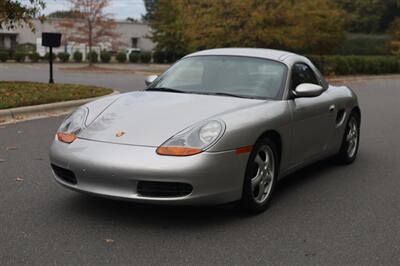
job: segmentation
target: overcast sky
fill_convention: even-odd
[[[113,14],[116,19],[124,19],[128,17],[131,17],[139,19],[145,11],[143,0],[110,0],[111,5],[107,9],[106,11]],[[64,0],[45,0],[46,4],[46,8],[44,11],[45,14],[47,14],[57,10],[64,10],[69,9],[69,4]]]

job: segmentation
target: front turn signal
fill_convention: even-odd
[[[77,136],[75,134],[59,132],[57,134],[57,139],[62,142],[69,144],[73,142],[77,139]]]
[[[157,154],[167,156],[189,156],[198,154],[202,152],[202,150],[197,148],[179,147],[173,147],[167,146],[169,147],[162,147],[164,146],[157,148]]]

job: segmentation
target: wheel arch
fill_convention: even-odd
[[[357,106],[356,106],[352,109],[351,113],[356,113],[359,119],[360,124],[361,122],[361,111],[359,107]]]
[[[270,141],[273,141],[277,147],[278,156],[278,160],[279,164],[280,164],[282,156],[282,149],[283,151],[282,144],[282,139],[281,135],[278,131],[274,130],[268,130],[262,134],[257,140],[257,141],[263,138],[268,138],[272,140]]]

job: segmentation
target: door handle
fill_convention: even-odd
[[[329,112],[333,112],[336,108],[335,105],[331,105],[329,108]]]

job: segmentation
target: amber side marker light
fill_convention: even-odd
[[[251,146],[247,146],[245,147],[237,148],[235,152],[236,152],[237,155],[248,153],[250,153],[251,152],[253,147]]]
[[[75,141],[77,137],[76,135],[67,133],[59,132],[57,134],[57,139],[62,142],[69,144]]]
[[[177,147],[159,147],[156,152],[160,155],[177,156],[189,156],[198,154],[202,152],[202,150],[200,149],[195,148]]]

